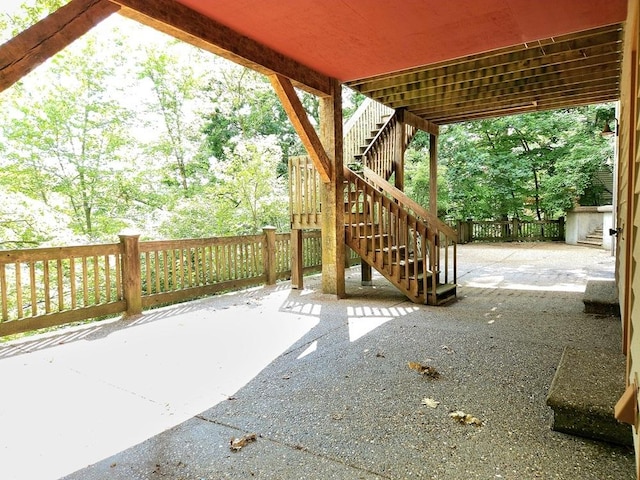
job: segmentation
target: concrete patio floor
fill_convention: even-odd
[[[459,246],[458,254],[458,301],[442,308],[411,304],[381,277],[374,277],[374,287],[359,287],[359,269],[348,270],[347,300],[319,293],[319,276],[307,277],[305,290],[291,291],[288,283],[209,298],[148,312],[138,320],[102,322],[0,345],[0,479],[247,479],[405,479],[633,479],[635,470],[634,453],[630,449],[550,431],[552,411],[544,402],[564,347],[619,350],[621,335],[619,319],[583,313],[582,297],[588,278],[613,278],[614,258],[603,250],[546,243]],[[472,414],[484,422],[482,426],[456,424],[448,415],[457,409]],[[425,363],[438,369],[439,379],[425,377],[407,367],[409,361]],[[237,452],[230,451],[229,440],[250,433],[258,434],[256,440]],[[426,397],[441,403],[434,409],[422,403]]]

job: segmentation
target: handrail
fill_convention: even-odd
[[[370,152],[372,150],[378,146],[378,140],[385,134],[387,129],[392,125],[392,123],[396,118],[396,111],[394,111],[385,122],[383,126],[379,130],[370,143],[366,148],[362,154],[364,159]]]
[[[376,186],[382,189],[393,197],[396,201],[412,211],[418,217],[424,220],[427,225],[442,232],[447,236],[457,238],[457,232],[451,227],[409,197],[403,192],[385,180],[385,179],[369,168],[365,166],[362,174]]]

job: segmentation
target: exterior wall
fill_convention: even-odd
[[[612,251],[612,254],[616,253],[613,251],[614,243],[612,235],[609,232],[609,230],[614,228],[613,213],[613,206],[609,205],[597,207],[598,211],[602,216],[603,243],[602,245],[603,249]]]
[[[601,227],[603,231],[603,243],[602,248],[609,250],[612,248],[612,240],[608,230],[613,227],[613,207],[609,205],[607,206],[600,206],[576,207],[571,211],[567,213],[565,228],[565,243],[575,245],[581,240],[585,239],[587,235],[594,231],[596,228]]]
[[[617,224],[622,230],[617,241],[616,269],[623,326],[623,350],[627,355],[627,384],[632,386],[640,374],[640,302],[634,300],[640,296],[640,273],[636,266],[640,258],[640,238],[637,233],[640,226],[640,184],[637,173],[640,163],[640,151],[638,144],[640,121],[638,110],[638,102],[640,95],[638,80],[639,67],[638,54],[640,43],[640,9],[638,0],[628,0],[628,8],[625,32],[619,123],[618,207],[617,212]],[[640,444],[638,434],[640,423],[637,419],[633,429],[637,465],[639,460]],[[636,395],[636,408],[640,408],[638,397]]]

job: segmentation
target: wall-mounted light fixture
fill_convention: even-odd
[[[617,118],[614,118],[615,124],[615,129],[613,130],[612,131],[607,120],[601,133],[602,137],[609,137],[614,135],[617,136],[619,135],[619,126]]]

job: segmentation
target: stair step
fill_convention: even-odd
[[[599,350],[581,350],[566,346],[550,388],[546,403],[553,409],[552,430],[574,435],[624,445],[633,445],[633,440],[631,426],[618,422],[614,417],[614,406],[625,390],[626,359],[622,353]]]
[[[446,303],[450,302],[456,299],[457,291],[457,285],[449,283],[450,284],[441,284],[436,286],[436,301],[432,303],[436,305],[442,305]]]
[[[615,280],[600,280],[590,279],[587,282],[583,298],[584,308],[584,312],[588,313],[604,315],[611,315],[620,317],[620,309],[617,289]]]
[[[583,240],[579,240],[577,243],[581,245],[594,246],[600,247],[602,246],[602,242],[601,240],[595,241],[597,240],[589,240],[585,239]]]

